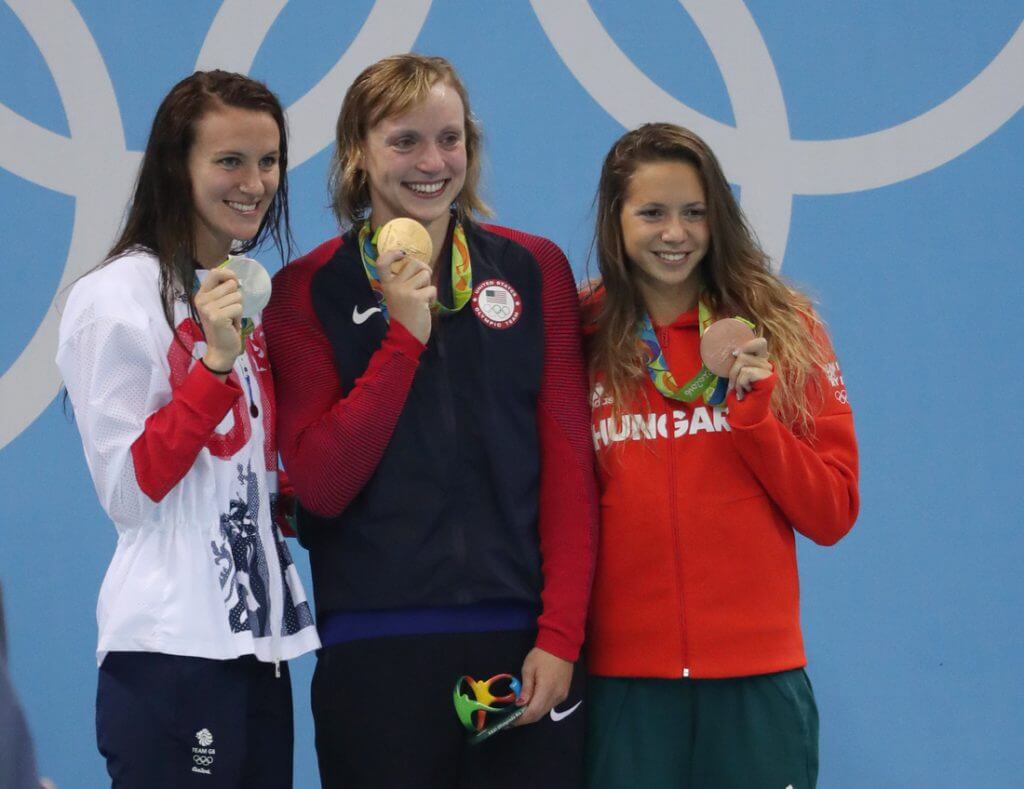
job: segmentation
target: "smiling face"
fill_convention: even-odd
[[[435,250],[439,250],[449,222],[449,208],[462,189],[466,176],[467,163],[464,106],[457,92],[442,80],[432,86],[425,99],[403,114],[384,118],[368,130],[363,145],[362,166],[368,181],[372,223],[375,228],[395,217],[412,217],[426,227],[434,242]]]
[[[696,167],[675,159],[640,163],[629,180],[620,213],[623,245],[626,255],[633,267],[633,276],[653,320],[658,323],[667,323],[696,304],[701,284],[699,266],[710,245],[705,192]]]
[[[195,216],[195,249],[200,264],[207,268],[220,264],[228,256],[233,240],[247,240],[255,237],[278,189],[280,178],[279,157],[280,131],[274,118],[268,113],[220,105],[205,113],[195,125],[195,140],[189,153],[189,167]]]

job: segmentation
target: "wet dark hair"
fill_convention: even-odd
[[[158,258],[160,269],[160,291],[165,315],[173,331],[173,305],[176,290],[191,285],[196,260],[195,237],[195,210],[188,157],[196,138],[196,125],[207,113],[220,107],[231,107],[269,114],[276,122],[279,132],[279,186],[255,237],[238,244],[234,251],[245,252],[260,247],[269,236],[284,262],[290,258],[294,244],[289,222],[287,177],[288,155],[286,123],[281,103],[265,84],[241,74],[213,70],[196,72],[176,84],[162,101],[156,113],[122,231],[107,255],[106,263],[136,248],[146,248]]]

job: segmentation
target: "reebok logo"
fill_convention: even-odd
[[[582,700],[581,700],[565,711],[559,712],[552,708],[549,714],[552,721],[558,722],[568,717],[574,713],[578,707],[582,704]]]
[[[380,307],[373,307],[361,312],[360,312],[359,308],[354,306],[352,316],[352,320],[354,324],[359,325],[363,324],[367,319],[375,313],[381,312]]]

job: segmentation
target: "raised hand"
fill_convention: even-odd
[[[400,249],[381,254],[377,261],[377,267],[383,292],[391,320],[399,322],[422,343],[426,344],[431,332],[431,307],[437,299],[437,288],[431,284],[431,269],[426,263],[408,257]],[[399,273],[395,273],[391,267],[401,260],[405,261]]]

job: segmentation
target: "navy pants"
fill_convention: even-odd
[[[479,745],[467,744],[467,733],[458,720],[452,700],[454,685],[462,674],[482,679],[502,673],[520,674],[523,660],[533,645],[535,631],[519,631],[393,636],[329,645],[320,650],[312,685],[312,703],[316,729],[316,744],[322,784],[327,789],[578,789],[583,786],[585,713],[583,701],[585,670],[577,665],[567,699],[551,714],[532,724],[502,731]]]
[[[115,789],[155,789],[200,786],[210,789],[292,787],[293,721],[290,680],[286,664],[281,664],[279,679],[272,664],[260,663],[252,655],[228,661],[142,652],[109,652],[100,668],[97,697],[97,741]]]

